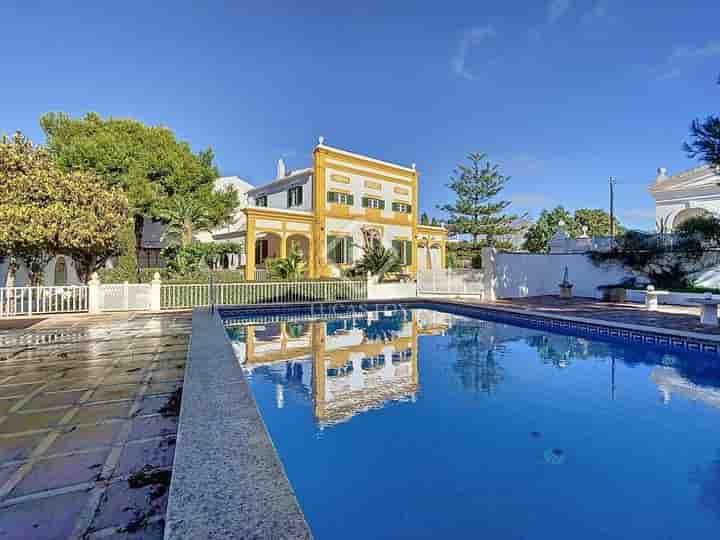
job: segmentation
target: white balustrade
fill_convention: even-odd
[[[88,311],[88,286],[39,287],[6,287],[0,288],[0,317],[21,316],[30,316],[40,314],[63,313],[76,313]]]

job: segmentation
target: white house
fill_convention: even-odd
[[[669,176],[665,168],[658,168],[656,178],[649,190],[656,203],[656,219],[659,224],[663,224],[671,230],[689,218],[709,214],[720,214],[720,169],[709,165],[704,165]]]

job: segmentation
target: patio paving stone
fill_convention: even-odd
[[[165,479],[173,464],[177,419],[158,414],[174,390],[182,385],[190,326],[190,313],[154,314],[125,313],[100,316],[57,316],[20,325],[0,319],[0,436],[0,539],[143,539],[162,538],[167,500],[166,487],[153,484],[132,490],[127,479],[148,466],[162,471]]]

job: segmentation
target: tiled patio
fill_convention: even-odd
[[[700,308],[692,307],[661,305],[659,310],[654,312],[647,311],[641,303],[626,303],[618,304],[602,302],[588,298],[575,298],[568,300],[561,299],[557,296],[540,296],[536,297],[497,300],[494,304],[500,307],[519,309],[545,314],[584,318],[596,320],[629,324],[681,331],[702,333],[720,336],[720,327],[712,327],[700,324],[699,316]]]
[[[49,318],[31,326],[27,320],[0,321],[0,539],[131,538],[162,538],[167,492],[174,454],[178,401],[183,380],[190,327],[190,313],[155,315],[117,315],[97,317],[84,316]]]

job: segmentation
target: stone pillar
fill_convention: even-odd
[[[97,272],[94,272],[88,284],[88,312],[91,314],[99,314],[101,311],[101,283]]]
[[[483,277],[483,301],[492,302],[496,300],[497,287],[496,250],[491,247],[484,247],[481,252]]]
[[[153,311],[161,311],[161,283],[160,274],[157,272],[155,272],[151,284],[151,288],[150,309]]]

